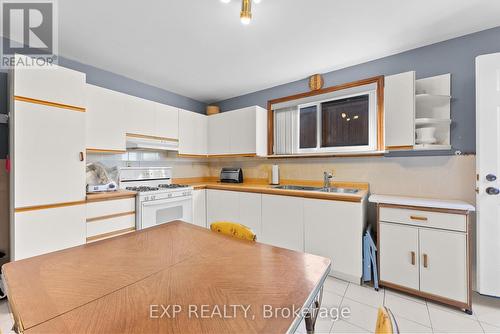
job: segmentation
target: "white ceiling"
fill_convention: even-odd
[[[223,4],[218,0],[60,0],[59,5],[59,52],[62,56],[104,69],[205,102],[217,101],[304,78],[313,73],[321,73],[477,31],[500,25],[500,1],[495,0],[264,0],[254,7],[254,19],[248,27],[239,23],[240,0],[234,0],[229,4]]]

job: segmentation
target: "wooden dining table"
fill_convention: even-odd
[[[18,331],[28,333],[293,333],[304,316],[311,325],[311,306],[317,307],[322,286],[330,270],[330,259],[254,242],[237,239],[180,221],[176,221],[117,237],[6,264],[2,267],[8,298]]]

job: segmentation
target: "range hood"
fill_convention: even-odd
[[[131,134],[127,133],[126,136],[126,148],[129,149],[143,150],[164,151],[178,151],[178,140],[176,139],[167,138],[152,136]]]

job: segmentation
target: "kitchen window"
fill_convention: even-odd
[[[383,77],[376,77],[355,82],[327,88],[320,91],[298,94],[269,101],[270,111],[273,115],[272,137],[268,137],[273,144],[271,154],[286,155],[341,153],[365,153],[375,152],[383,148],[383,138],[379,132],[383,127]]]
[[[349,96],[345,96],[333,99],[310,103],[298,106],[298,142],[297,153],[322,153],[335,152],[366,151],[375,150],[377,142],[377,129],[376,96],[375,91],[370,91]]]

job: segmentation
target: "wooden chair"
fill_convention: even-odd
[[[232,236],[238,238],[251,241],[256,241],[256,234],[249,228],[243,225],[231,222],[215,222],[210,225],[210,229],[215,232],[218,232],[223,234]]]
[[[384,307],[380,307],[378,311],[377,323],[376,324],[375,334],[399,334],[399,330],[396,322],[394,317],[392,313],[388,308]]]

